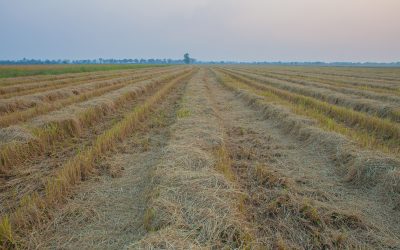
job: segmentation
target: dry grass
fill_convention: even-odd
[[[383,119],[387,118],[393,122],[400,122],[400,109],[398,105],[371,99],[372,98],[362,98],[358,95],[338,93],[337,90],[334,90],[327,88],[320,84],[311,83],[306,81],[291,81],[266,77],[261,77],[253,73],[240,72],[234,71],[228,71],[232,74],[242,76],[260,83],[264,83],[267,85],[291,92],[310,97],[335,105],[340,106],[369,114],[369,115],[376,116]]]
[[[68,73],[56,75],[38,75],[14,77],[2,78],[0,80],[0,86],[7,86],[19,84],[28,84],[32,82],[42,81],[40,82],[42,82],[58,80],[70,78],[71,79],[75,78],[80,77],[87,74],[101,74],[101,72],[88,73],[86,72],[84,73]],[[14,68],[12,67],[14,66],[1,66],[1,68],[5,69],[5,70]],[[25,67],[24,66],[20,67],[21,72],[22,70],[32,68],[29,66]]]
[[[372,68],[342,67],[271,67],[269,68],[265,67],[261,68],[256,66],[257,70],[270,72],[271,73],[280,73],[292,75],[296,76],[298,75],[313,76],[317,77],[321,79],[336,80],[346,84],[360,86],[371,85],[377,87],[383,85],[394,86],[398,85],[398,81],[400,77],[398,68]]]
[[[179,69],[151,70],[142,72],[145,80],[119,81],[69,97],[62,97],[0,118],[5,128],[0,129],[0,168],[1,200],[10,202],[0,208],[4,211],[0,217],[0,248],[22,248],[52,246],[72,247],[82,242],[87,246],[124,246],[129,249],[343,249],[396,248],[400,240],[397,234],[399,229],[392,217],[400,207],[400,162],[396,154],[400,151],[400,136],[398,124],[366,114],[376,107],[358,112],[345,108],[361,101],[351,101],[349,106],[332,105],[323,92],[314,93],[296,83],[298,78],[284,75],[286,69],[281,69],[277,74],[266,71],[272,78],[293,80],[293,85],[277,81],[272,84],[257,75],[262,69],[203,68],[183,67]],[[395,86],[396,72],[384,75],[346,69],[342,72],[349,81],[364,79],[370,84],[375,78],[386,85]],[[30,79],[43,79],[45,89],[53,82],[79,81],[82,76],[61,76],[35,77]],[[340,71],[321,69],[321,78],[342,78]],[[13,87],[13,80],[0,80],[6,88]],[[29,78],[21,79],[21,85],[29,86]],[[167,112],[169,123],[165,121],[163,112]],[[345,102],[346,96],[334,96]],[[311,70],[306,74],[315,75],[317,71]],[[83,187],[78,184],[89,179]],[[184,89],[184,96],[176,102]],[[47,237],[44,244],[40,237]]]
[[[223,145],[222,132],[219,127],[215,114],[210,107],[210,100],[204,98],[205,87],[200,76],[193,78],[187,87],[186,99],[181,105],[181,109],[190,111],[190,116],[180,117],[173,127],[174,135],[164,152],[163,159],[155,169],[153,173],[153,189],[149,195],[148,209],[144,217],[144,224],[149,232],[144,238],[131,244],[131,249],[144,248],[148,249],[169,248],[193,249],[224,248],[246,248],[250,238],[250,234],[237,206],[237,198],[241,193],[227,177],[229,177],[229,160]]]
[[[106,81],[101,83],[97,83],[92,86],[88,86],[84,85],[83,88],[77,89],[71,89],[71,96],[67,98],[59,100],[56,98],[50,98],[49,102],[46,100],[40,103],[35,103],[34,107],[23,110],[18,111],[3,115],[0,119],[0,127],[5,127],[18,122],[22,122],[27,120],[38,115],[44,114],[49,112],[55,110],[65,107],[72,104],[82,102],[94,97],[100,96],[104,94],[121,88],[133,83],[143,80],[156,77],[159,74],[166,73],[165,71],[157,72],[159,71],[154,71],[149,73],[143,74],[138,74],[133,78],[123,78],[113,79],[113,81]],[[18,109],[18,102],[13,109],[13,110]]]
[[[67,87],[71,87],[83,84],[87,82],[91,82],[108,80],[112,79],[116,77],[121,77],[125,74],[111,74],[106,76],[98,76],[100,77],[89,76],[78,78],[69,79],[56,81],[52,81],[47,83],[38,83],[26,85],[19,85],[0,88],[0,97],[4,99],[19,96],[23,96],[46,91],[59,89]],[[133,73],[124,73],[128,75]]]
[[[262,229],[259,236],[262,242],[267,245],[285,249],[348,249],[393,248],[397,243],[390,240],[391,236],[385,232],[381,232],[358,212],[348,208],[340,208],[325,202],[326,196],[322,190],[315,190],[305,189],[298,185],[295,181],[266,165],[259,165],[255,168],[250,167],[248,176],[243,177],[250,194],[248,202],[250,216]],[[370,232],[380,232],[378,234]]]
[[[319,88],[328,89],[335,92],[347,95],[352,95],[356,99],[364,98],[368,100],[377,101],[396,107],[399,107],[400,101],[400,96],[395,95],[392,91],[379,88],[380,84],[377,82],[372,83],[377,87],[373,88],[359,86],[335,83],[330,80],[325,79],[326,76],[319,76],[322,77],[318,80],[307,77],[302,77],[303,74],[310,75],[305,73],[308,70],[302,67],[300,71],[293,68],[282,70],[281,69],[272,67],[268,69],[267,67],[261,68],[236,68],[232,68],[236,72],[246,72],[267,78],[271,81],[285,81],[283,82],[298,84],[312,88]],[[361,79],[361,83],[365,80]],[[337,81],[341,82],[341,79]]]
[[[278,248],[291,249],[319,249],[388,248],[396,246],[400,241],[384,227],[376,227],[370,213],[363,213],[359,210],[362,206],[353,205],[356,201],[351,198],[352,194],[347,192],[340,188],[324,189],[331,187],[332,180],[337,180],[336,185],[341,183],[339,178],[325,177],[326,165],[319,165],[315,168],[310,166],[315,164],[308,156],[306,160],[297,156],[298,152],[306,154],[315,147],[307,142],[299,142],[287,141],[281,139],[292,136],[284,133],[289,129],[274,116],[267,120],[260,118],[260,109],[253,110],[241,109],[240,100],[233,100],[234,95],[225,93],[217,88],[213,88],[220,102],[220,107],[226,112],[223,118],[228,127],[227,131],[230,139],[228,145],[231,156],[231,163],[244,190],[249,194],[244,201],[244,207],[249,223],[257,229],[256,236],[258,246],[262,249]],[[323,149],[320,145],[315,154],[316,158],[324,158]],[[277,120],[276,128],[263,125]],[[281,134],[276,131],[284,128]],[[243,94],[236,98],[244,98]],[[383,211],[374,210],[378,214]],[[286,147],[293,144],[293,148]],[[346,201],[346,206],[341,202]]]
[[[391,96],[400,96],[400,90],[394,83],[388,84],[384,84],[386,83],[370,79],[366,83],[366,79],[357,79],[349,80],[348,77],[340,76],[333,76],[320,74],[301,72],[303,71],[285,70],[287,71],[273,70],[257,69],[253,70],[243,69],[249,72],[256,72],[259,74],[273,78],[292,82],[303,83],[314,83],[329,88],[336,89],[341,88],[344,90],[354,90],[356,94],[358,90],[359,91],[366,91],[366,93],[379,93]]]
[[[87,83],[81,84],[77,86],[69,86],[53,90],[43,91],[29,95],[25,95],[6,99],[2,99],[0,102],[0,113],[7,115],[7,114],[29,108],[35,108],[43,104],[47,105],[55,102],[62,99],[77,95],[103,87],[111,85],[118,84],[126,82],[130,82],[138,80],[147,76],[151,77],[152,74],[162,73],[166,73],[169,71],[162,70],[158,71],[154,70],[149,72],[145,71],[144,72],[140,71],[121,77],[114,77],[108,80],[100,80],[88,81]],[[173,70],[169,70],[170,73]]]
[[[252,87],[248,90],[267,97],[282,104],[290,106],[298,112],[302,112],[302,115],[310,116],[317,119],[323,124],[325,128],[341,133],[356,139],[365,147],[375,148],[395,154],[400,153],[400,129],[399,125],[386,120],[371,116],[355,111],[341,107],[300,95],[268,86],[240,77],[232,76],[232,78],[225,78],[225,81],[238,81],[240,86],[246,88],[243,83]]]
[[[49,104],[43,104],[30,108],[24,110],[2,115],[0,119],[0,127],[6,127],[10,125],[14,124],[18,122],[23,122],[33,117],[50,112],[51,111],[56,110],[69,105],[75,103],[81,102],[89,99],[93,97],[99,96],[126,86],[130,82],[126,83],[114,84],[102,87],[97,88],[92,91],[88,91],[87,93],[81,93],[80,95],[74,96]]]
[[[118,141],[122,141],[128,134],[132,132],[139,121],[146,118],[152,107],[159,102],[171,91],[179,84],[187,80],[191,73],[189,73],[175,79],[162,86],[155,94],[146,100],[143,104],[138,106],[125,116],[125,118],[97,137],[93,145],[84,149],[71,159],[53,176],[48,178],[44,187],[45,191],[43,197],[36,193],[32,194],[21,201],[20,207],[8,217],[13,227],[13,232],[20,233],[26,230],[34,224],[39,223],[46,218],[46,210],[63,200],[65,196],[71,192],[71,188],[87,177],[95,166],[96,159],[105,153],[113,149]],[[6,233],[0,236],[4,244],[10,244]],[[7,216],[2,218],[3,223],[9,220]]]
[[[33,128],[31,130],[35,139],[23,143],[13,142],[3,145],[0,150],[0,171],[7,171],[7,169],[24,161],[29,158],[42,153],[51,148],[53,142],[72,136],[79,136],[80,132],[84,127],[91,126],[103,117],[125,103],[135,98],[140,94],[145,92],[165,81],[170,81],[183,73],[181,72],[163,76],[150,80],[144,81],[133,86],[120,89],[118,93],[111,93],[109,97],[93,103],[81,109],[81,111],[71,115],[70,113],[59,113],[60,119],[53,114],[49,115],[50,120],[44,119]]]
[[[304,118],[304,112],[299,112],[299,105],[291,106],[281,102],[272,95],[264,95],[247,86],[234,81],[229,80],[218,74],[220,83],[232,90],[235,91],[252,106],[262,111],[267,118],[277,121],[280,127],[288,133],[309,144],[313,144],[321,150],[325,151],[332,159],[342,173],[345,179],[359,185],[364,185],[370,187],[377,187],[381,190],[382,194],[395,202],[399,203],[400,192],[398,192],[400,183],[398,172],[400,168],[400,162],[398,159],[381,154],[375,151],[363,151],[353,143],[339,134],[326,131],[330,128],[329,130],[336,132],[332,127],[321,126],[318,122]],[[320,125],[323,129],[316,128]],[[296,114],[303,115],[298,117]]]
[[[61,89],[61,88],[77,86],[87,83],[104,82],[108,80],[127,80],[131,79],[130,76],[134,76],[142,74],[150,73],[163,72],[171,70],[171,68],[162,68],[158,69],[150,68],[146,68],[144,69],[130,70],[106,72],[98,72],[94,74],[88,73],[78,77],[74,76],[74,75],[60,79],[54,80],[43,81],[37,80],[39,81],[32,80],[32,83],[20,84],[15,84],[10,86],[0,87],[0,97],[4,99],[15,97],[19,96],[20,97],[29,95],[40,92],[45,92],[45,91]]]
[[[297,79],[297,77],[304,78],[305,81],[314,80],[318,81],[318,83],[322,84],[331,85],[329,86],[344,88],[349,89],[354,89],[355,91],[359,90],[360,91],[365,91],[365,93],[378,93],[390,96],[400,96],[400,91],[397,87],[387,89],[383,88],[381,88],[379,83],[365,84],[361,83],[364,81],[345,83],[346,82],[343,78],[333,79],[316,77],[314,76],[308,76],[310,75],[305,76],[297,75],[294,79],[298,80]]]
[[[49,78],[54,79],[59,78],[54,75],[62,75],[61,78],[68,74],[75,75],[73,74],[100,71],[120,70],[125,69],[135,69],[149,67],[162,67],[159,65],[145,65],[125,64],[121,65],[109,64],[76,64],[72,65],[0,65],[0,78],[6,78],[4,79],[0,79],[0,84],[7,83],[11,80],[11,82],[23,82],[27,79],[31,79],[39,75],[51,75],[50,77],[42,76],[40,77],[47,79]],[[10,79],[9,77],[14,77]],[[23,79],[18,79],[21,77]]]

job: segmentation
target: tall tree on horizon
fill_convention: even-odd
[[[190,53],[185,53],[184,56],[184,63],[186,64],[190,64],[191,60],[189,54]]]

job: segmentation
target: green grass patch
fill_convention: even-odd
[[[177,116],[178,118],[182,118],[189,117],[191,115],[190,110],[184,109],[186,108],[181,108],[181,109],[177,111]]]

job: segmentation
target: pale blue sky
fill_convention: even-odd
[[[400,0],[140,0],[0,0],[0,59],[39,58],[57,59],[62,58],[75,59],[108,57],[121,58],[180,58],[187,50],[193,57],[204,60],[221,60],[314,61],[400,61]]]

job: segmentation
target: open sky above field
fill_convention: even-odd
[[[396,0],[228,0],[116,0],[112,1],[104,0],[24,0],[12,1],[0,0],[0,59],[41,58],[57,59],[61,58],[76,59],[109,57],[120,58],[179,58],[186,52],[201,60],[282,61],[376,61],[381,62],[400,61],[400,1]]]

